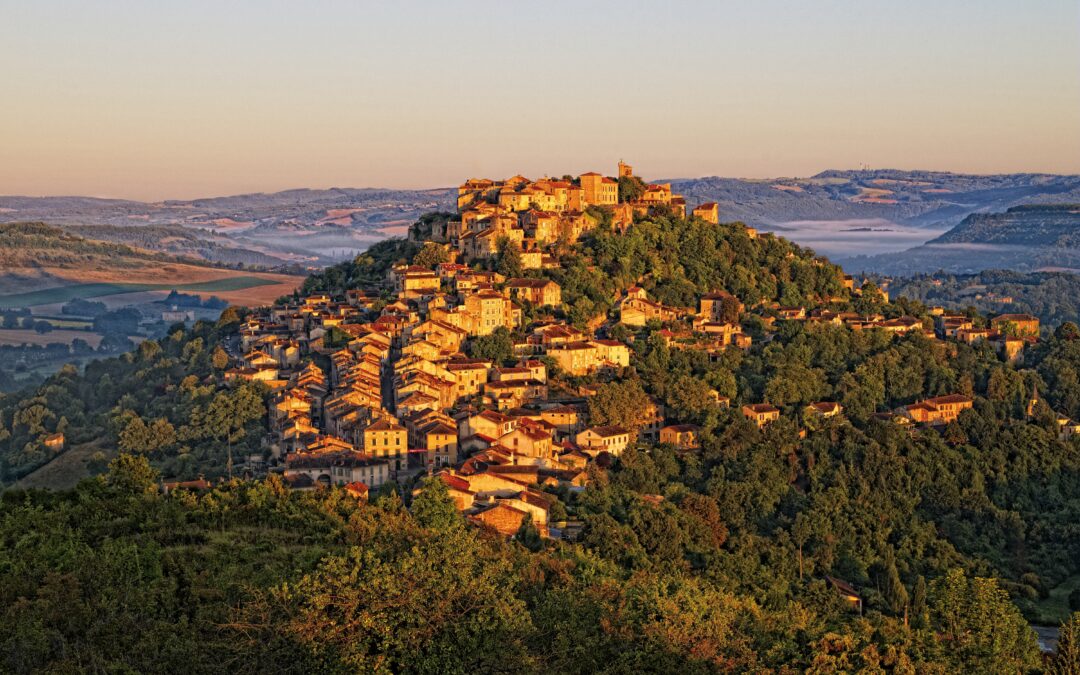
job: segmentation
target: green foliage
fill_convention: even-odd
[[[353,339],[351,335],[337,326],[332,326],[324,336],[324,343],[327,347],[334,348],[341,348]]]
[[[212,366],[217,370],[223,370],[227,368],[229,363],[229,358],[227,352],[219,346],[214,349],[212,354],[211,361]]]
[[[602,385],[597,388],[596,393],[588,398],[589,418],[593,425],[613,425],[636,431],[650,421],[646,412],[651,401],[638,380],[623,380]]]
[[[416,254],[413,259],[411,264],[433,269],[436,265],[450,261],[450,256],[445,246],[440,245],[434,242],[428,241],[422,245],[421,249]]]
[[[505,327],[499,326],[489,335],[476,337],[468,344],[468,354],[473,358],[489,360],[499,367],[513,359],[513,337]]]
[[[260,384],[244,383],[230,389],[224,386],[218,353],[223,340],[237,330],[239,319],[214,325],[199,321],[190,331],[178,331],[159,341],[145,340],[136,351],[114,358],[89,362],[81,374],[75,367],[64,367],[39,387],[16,396],[0,398],[0,421],[9,421],[0,434],[0,481],[12,482],[54,458],[54,451],[44,448],[43,438],[64,428],[66,449],[88,442],[102,443],[126,452],[146,454],[149,460],[166,475],[190,480],[201,473],[211,476],[225,474],[233,445],[241,444],[247,452],[258,450],[265,416],[265,389]]]
[[[544,547],[544,540],[539,531],[533,522],[531,514],[527,513],[523,519],[521,525],[514,538],[527,549],[533,552],[540,552]]]
[[[146,458],[124,453],[118,456],[109,465],[109,471],[106,478],[109,486],[124,494],[135,495],[145,495],[154,493],[157,489],[156,482],[158,474],[151,467]]]
[[[523,275],[524,271],[522,264],[521,253],[521,249],[517,244],[506,237],[500,237],[497,243],[497,250],[495,260],[495,269],[498,273],[508,277],[519,277]]]
[[[133,453],[150,453],[157,452],[175,445],[177,438],[175,428],[165,418],[158,418],[148,425],[136,413],[129,413],[127,416],[129,420],[120,433],[118,439],[118,447],[122,452]]]
[[[413,499],[410,510],[413,516],[422,527],[439,531],[446,531],[462,526],[462,519],[451,496],[450,496],[445,483],[439,478],[424,480],[421,490]]]
[[[563,260],[563,269],[552,275],[562,288],[563,299],[576,323],[609,310],[618,290],[634,285],[642,286],[654,300],[676,307],[696,307],[700,295],[715,290],[727,290],[748,306],[763,300],[811,306],[830,296],[843,294],[840,269],[783,239],[767,236],[751,239],[741,224],[715,226],[696,219],[684,219],[671,216],[653,216],[637,221],[622,234],[616,233],[603,223],[582,240],[575,254]]]
[[[1050,661],[1048,672],[1052,675],[1080,675],[1080,611],[1073,613],[1068,620],[1061,625],[1059,633],[1056,653]]]
[[[974,275],[953,275],[947,274],[919,275],[893,280],[890,286],[891,295],[904,296],[931,305],[939,305],[958,310],[974,307],[980,312],[990,314],[1007,313],[1028,313],[1038,317],[1043,324],[1049,326],[1072,324],[1066,331],[1075,329],[1080,317],[1080,276],[1071,273],[1049,272],[1026,273],[1004,270],[987,270]],[[1001,299],[1006,296],[1012,301],[1004,305]]]
[[[621,176],[618,180],[618,202],[623,203],[639,200],[644,194],[646,186],[642,180],[635,176]]]
[[[931,590],[932,613],[949,648],[946,656],[962,669],[977,672],[1020,672],[1037,669],[1040,661],[1038,645],[1035,634],[994,579],[975,578],[968,580],[960,570],[952,570],[933,584]]]
[[[339,293],[349,289],[384,287],[387,283],[387,276],[393,265],[409,263],[420,251],[420,245],[415,241],[397,238],[392,238],[378,242],[352,260],[332,266],[309,276],[299,290],[301,295],[307,295],[323,292],[332,292]]]

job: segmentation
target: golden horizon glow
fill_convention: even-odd
[[[952,3],[921,1],[904,4],[836,0],[818,3],[580,3],[548,2],[541,18],[513,3],[426,3],[394,8],[381,4],[197,3],[163,7],[140,3],[9,3],[0,8],[0,92],[0,195],[83,195],[150,200],[179,199],[311,187],[439,188],[455,185],[466,177],[611,172],[621,156],[651,179],[717,175],[754,178],[810,175],[826,169],[892,168],[984,173],[1020,172],[1080,173],[1080,5],[1067,1]]]

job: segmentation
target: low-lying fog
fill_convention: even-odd
[[[773,232],[804,246],[808,246],[820,254],[834,258],[895,252],[915,247],[941,235],[947,228],[941,229],[919,228],[882,219],[852,219],[839,221],[823,220],[788,221],[770,226],[760,226],[760,230]]]

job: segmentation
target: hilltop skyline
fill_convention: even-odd
[[[682,2],[663,9],[644,3],[549,3],[543,20],[523,21],[517,8],[487,3],[423,4],[400,8],[326,4],[310,7],[256,5],[153,7],[136,4],[10,3],[0,9],[0,58],[12,66],[0,73],[0,84],[12,104],[0,109],[0,194],[81,195],[145,200],[182,199],[310,187],[432,188],[456,184],[461,176],[598,170],[620,155],[649,168],[651,177],[737,176],[749,178],[807,176],[829,168],[892,167],[979,173],[1031,172],[1080,173],[1080,7],[1062,0],[1027,3],[987,2],[973,10],[958,3],[915,2],[902,13],[882,13],[887,4],[838,0],[809,7],[771,1],[742,5]]]

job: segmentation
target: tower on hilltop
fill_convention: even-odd
[[[618,178],[627,177],[632,177],[633,173],[632,166],[620,160],[618,164]]]

